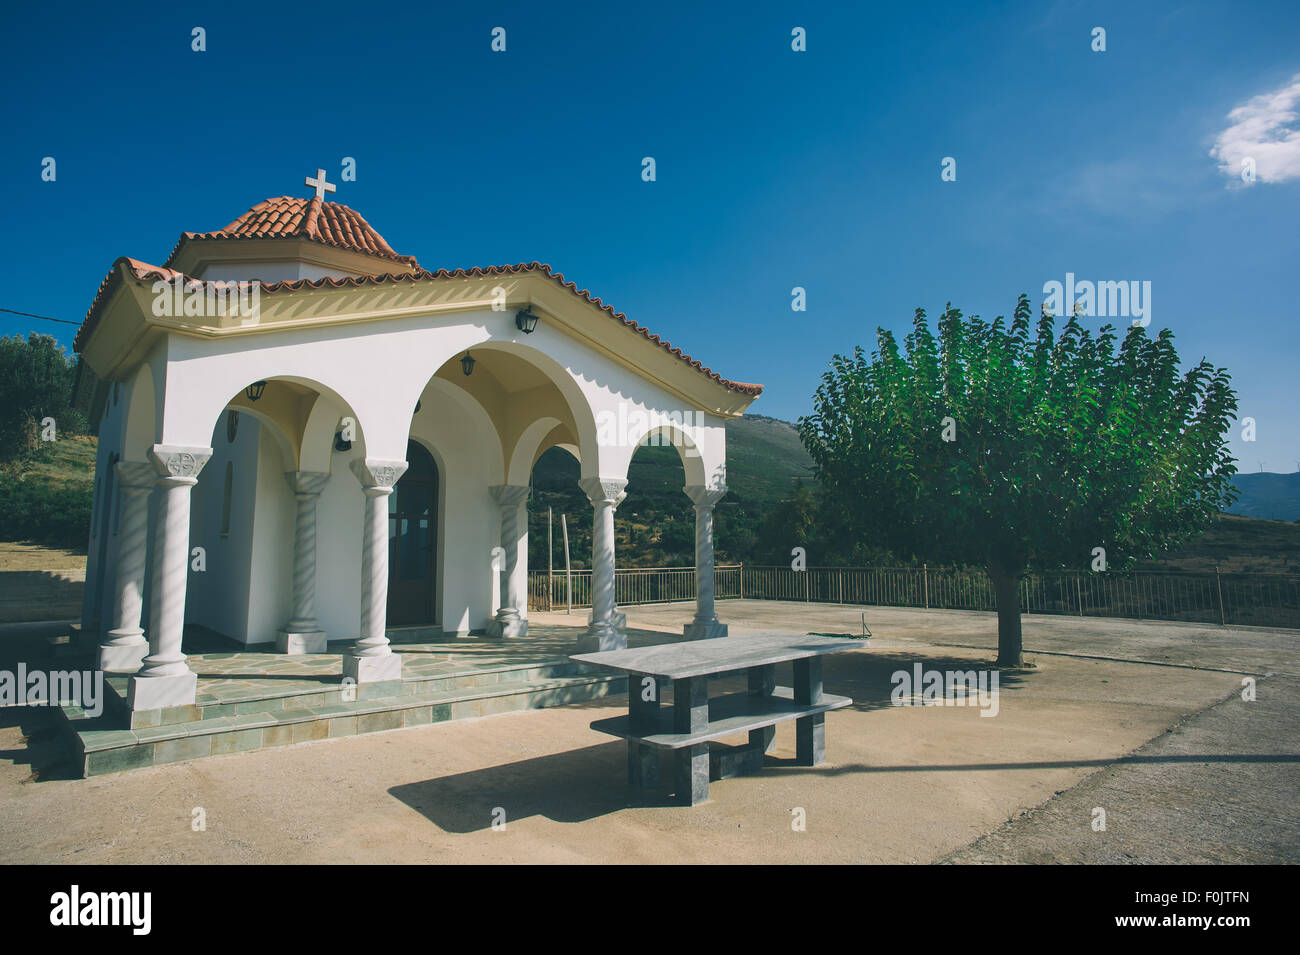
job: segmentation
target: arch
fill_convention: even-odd
[[[335,390],[317,379],[289,373],[241,377],[234,385],[196,384],[178,376],[173,376],[164,404],[163,443],[194,444],[207,441],[220,414],[228,407],[275,426],[277,444],[285,455],[285,463],[301,469],[300,453],[303,440],[311,423],[311,411],[323,396],[356,420],[357,431],[355,444],[359,441],[363,456],[367,445],[367,426],[361,415],[355,411],[355,406]],[[282,401],[263,404],[249,400],[245,395],[246,389],[256,381],[291,383],[301,389],[315,393],[316,399],[310,407],[287,409]],[[201,437],[193,433],[194,422],[209,422]]]
[[[429,379],[421,395],[428,395],[430,400],[424,402],[420,413],[428,413],[436,408],[436,399],[443,399],[453,402],[470,421],[475,431],[493,436],[495,440],[481,442],[487,458],[484,464],[488,474],[505,476],[506,468],[500,436],[495,423],[486,409],[468,392],[435,375]],[[419,440],[421,445],[431,452],[442,474],[446,475],[447,462],[443,460],[439,451],[427,441],[417,438],[414,431],[416,413],[412,412],[408,426],[408,440]]]
[[[702,452],[691,435],[681,426],[671,422],[654,424],[630,443],[630,451],[623,466],[622,474],[625,478],[632,459],[639,447],[670,445],[676,449],[685,474],[686,486],[705,486],[709,484],[707,471]]]
[[[595,412],[578,382],[570,371],[549,354],[532,346],[513,340],[488,338],[472,347],[482,352],[496,350],[515,355],[533,366],[555,385],[574,422],[584,477],[598,475],[600,465]],[[459,353],[448,361],[459,359]]]
[[[528,484],[532,469],[539,456],[547,447],[542,443],[558,428],[562,427],[562,422],[554,417],[547,416],[538,419],[526,428],[516,442],[512,453],[505,483],[510,485],[523,486]]]

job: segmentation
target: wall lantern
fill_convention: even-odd
[[[341,430],[336,433],[334,444],[334,450],[338,452],[346,452],[351,450],[352,442],[344,438],[344,432]]]
[[[530,305],[516,313],[515,322],[518,329],[526,334],[530,334],[535,330],[539,320],[539,316],[533,312]]]
[[[472,372],[475,365],[476,361],[467,351],[460,361],[460,362],[464,376],[469,376]]]
[[[260,400],[264,393],[267,383],[265,380],[258,380],[245,389],[245,393],[248,399],[254,402]]]

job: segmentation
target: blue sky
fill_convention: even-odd
[[[1049,280],[1151,281],[1151,329],[1170,327],[1184,361],[1207,357],[1232,371],[1242,414],[1256,419],[1256,442],[1233,441],[1243,471],[1300,469],[1300,428],[1295,412],[1300,264],[1300,131],[1289,96],[1300,73],[1300,7],[1297,3],[907,3],[855,8],[800,3],[600,5],[396,5],[323,2],[281,11],[270,4],[28,6],[0,13],[0,70],[5,71],[4,149],[0,151],[0,307],[79,320],[117,255],[161,263],[182,231],[218,229],[267,196],[308,193],[301,180],[320,165],[336,183],[343,156],[356,157],[358,177],[331,197],[358,210],[399,250],[436,269],[542,260],[728,377],[768,385],[752,411],[791,420],[806,411],[831,354],[874,345],[876,325],[905,330],[917,305],[936,315],[947,301],[987,317],[1009,312],[1021,291],[1039,300]],[[0,314],[0,334],[48,331],[70,345],[75,328]],[[1261,155],[1255,183],[1241,183],[1235,162],[1253,149]],[[791,312],[791,287],[807,289],[807,312]],[[207,52],[191,51],[192,27],[207,29]],[[657,182],[641,181],[642,157],[656,158]],[[792,28],[807,29],[807,52],[791,51]],[[506,53],[489,49],[494,26],[506,28]],[[57,159],[57,181],[40,181],[44,156]],[[941,160],[955,157],[957,181],[941,182]],[[1095,26],[1106,29],[1106,52],[1091,50]],[[1232,176],[1209,154],[1218,145]]]

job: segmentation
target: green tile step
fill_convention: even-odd
[[[588,674],[506,682],[479,688],[450,688],[419,695],[398,692],[388,696],[208,717],[192,721],[124,730],[109,713],[91,718],[79,707],[68,704],[59,708],[70,731],[81,774],[85,777],[212,756],[311,741],[590,700],[627,691],[625,676]]]
[[[470,667],[460,664],[441,672],[411,672],[415,666],[409,667],[400,682],[344,687],[337,676],[329,675],[289,683],[253,677],[240,678],[238,682],[249,685],[207,689],[217,677],[201,677],[195,707],[132,714],[126,707],[127,678],[111,674],[106,681],[106,711],[110,711],[123,729],[133,729],[148,725],[181,724],[214,717],[298,708],[320,704],[346,702],[348,697],[364,699],[401,695],[419,699],[431,698],[450,691],[566,677],[600,674],[599,669],[564,660],[552,660]]]

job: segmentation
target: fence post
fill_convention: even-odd
[[[742,561],[739,570],[739,599],[744,599],[744,566]]]
[[[1216,588],[1218,599],[1220,622],[1221,626],[1225,626],[1225,617],[1221,585],[1219,565],[1215,564]]]
[[[842,568],[837,571],[837,587],[838,603],[843,604],[843,570]]]
[[[1079,615],[1083,617],[1084,611],[1081,592],[1081,574],[1076,573],[1076,590],[1079,608]]]
[[[929,609],[928,580],[928,564],[923,562],[923,580],[924,602],[924,608]]]

